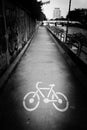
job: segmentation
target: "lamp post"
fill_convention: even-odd
[[[66,41],[67,43],[67,38],[68,30],[69,22],[69,18],[67,18],[67,22],[66,29]],[[70,13],[71,5],[71,0],[69,0],[69,3],[68,14]]]

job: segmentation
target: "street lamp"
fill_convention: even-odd
[[[67,38],[68,30],[69,22],[69,18],[67,18],[67,22],[66,29],[66,41],[67,43]],[[69,3],[68,14],[70,13],[71,5],[71,0],[69,0]]]

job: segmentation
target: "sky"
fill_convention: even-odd
[[[53,18],[53,12],[54,8],[57,8],[55,7],[60,8],[61,12],[61,14],[63,17],[67,17],[66,16],[68,12],[69,2],[69,0],[50,0],[50,4],[46,4],[42,6],[42,9],[48,19]],[[75,8],[87,8],[87,0],[72,0],[71,3],[71,10]],[[42,0],[42,2],[49,1],[47,0]],[[41,0],[37,0],[39,1]]]

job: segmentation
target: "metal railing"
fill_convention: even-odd
[[[81,33],[79,33],[67,34],[67,42],[66,39],[66,32],[61,28],[54,26],[52,26],[48,25],[48,27],[57,38],[65,45],[77,56],[80,58],[82,58],[80,59],[87,63],[87,40],[86,36]]]

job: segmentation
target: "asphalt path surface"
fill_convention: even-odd
[[[87,129],[87,119],[86,121],[87,115],[87,96],[85,88],[82,85],[77,78],[75,78],[66,61],[63,56],[60,49],[56,46],[55,42],[44,27],[39,27],[39,28],[31,43],[29,47],[23,56],[21,60],[15,69],[6,83],[3,90],[0,94],[0,129],[3,130],[37,130],[70,130]],[[64,94],[67,97],[69,105],[66,111],[63,112],[58,110],[53,106],[53,102],[45,103],[39,91],[38,94],[40,99],[38,107],[34,110],[32,111],[28,111],[24,108],[23,103],[25,95],[29,92],[35,92],[37,91],[36,84],[38,82],[42,82],[42,84],[39,84],[39,87],[44,88],[50,88],[49,84],[53,84],[55,85],[53,89],[55,92],[60,92]],[[40,91],[42,91],[42,92],[45,96],[46,97],[49,91],[45,89]],[[30,103],[29,100],[25,102],[27,102],[27,106],[29,106],[28,103]],[[38,101],[37,95],[35,99],[36,100],[37,99]],[[51,94],[49,98],[53,97],[52,96]],[[31,104],[32,102],[34,100],[31,100]],[[60,107],[61,103],[59,106]]]

